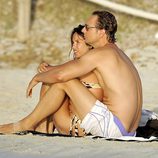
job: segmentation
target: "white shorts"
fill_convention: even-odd
[[[106,105],[105,105],[101,102],[97,100],[95,104],[92,108],[91,110],[85,117],[80,125],[81,128],[84,128],[86,133],[90,133],[95,136],[99,136],[109,138],[117,138],[123,136],[135,136],[136,133],[135,132],[127,133],[120,120],[110,112]]]

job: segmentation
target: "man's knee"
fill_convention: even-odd
[[[59,89],[63,89],[67,87],[68,85],[72,83],[71,79],[70,81],[63,82],[59,83],[52,84],[51,87],[53,87],[54,89],[54,87]]]
[[[56,83],[54,84],[53,84],[49,87],[52,88],[63,89],[64,87],[64,83]]]
[[[64,89],[69,86],[73,84],[75,84],[75,82],[79,82],[79,80],[78,79],[75,79],[71,80],[64,82],[52,84],[50,87],[55,88],[53,87],[60,89]]]

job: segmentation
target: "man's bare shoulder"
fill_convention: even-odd
[[[95,57],[93,58],[100,58],[105,60],[104,56],[105,57],[107,58],[105,59],[114,58],[115,58],[118,51],[119,50],[115,47],[110,45],[105,45],[105,46],[98,48],[93,49],[89,51],[87,55],[91,55]]]
[[[91,50],[84,55],[80,58],[80,61],[85,62],[94,63],[96,65],[103,63],[101,62],[106,62],[113,61],[113,63],[116,59],[117,50],[113,47],[109,45],[105,45],[105,46],[97,48],[95,48]]]

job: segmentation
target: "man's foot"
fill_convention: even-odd
[[[16,122],[18,123],[12,123],[8,124],[0,125],[0,133],[3,134],[15,134],[16,133],[25,131],[30,130],[30,131],[33,130],[32,128],[26,129],[19,123],[21,122]]]
[[[13,123],[11,123],[9,124],[0,125],[0,133],[3,134],[9,134],[14,133],[15,128],[14,130],[15,126]]]

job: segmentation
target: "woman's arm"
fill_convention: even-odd
[[[32,94],[32,88],[38,84],[39,82],[50,83],[58,83],[67,81],[73,79],[77,78],[86,74],[92,71],[96,68],[97,68],[97,63],[98,65],[96,53],[87,53],[87,54],[83,56],[79,59],[78,60],[74,60],[67,62],[64,64],[56,66],[52,66],[51,69],[45,72],[39,73],[35,75],[29,84],[28,88],[27,89],[27,96],[31,96]]]
[[[50,70],[51,70],[52,66],[49,64],[45,62],[41,63],[38,67],[37,70],[39,73],[46,72]]]

